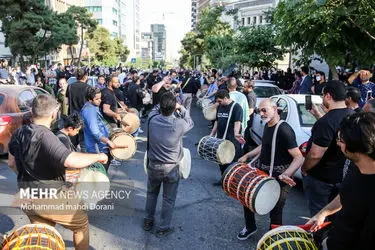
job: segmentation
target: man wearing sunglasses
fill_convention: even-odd
[[[273,136],[277,125],[280,121],[280,117],[277,106],[271,99],[264,99],[259,105],[257,112],[261,115],[261,119],[266,123],[263,134],[262,140],[262,144],[242,157],[237,161],[245,163],[248,158],[252,158],[259,155],[259,159],[252,164],[253,167],[256,167],[275,178],[279,182],[281,189],[280,197],[274,209],[270,212],[271,224],[282,225],[282,214],[288,192],[290,191],[291,187],[295,185],[294,181],[291,179],[296,171],[298,170],[303,163],[303,157],[297,145],[295,133],[289,124],[285,122],[281,123],[276,131],[275,152],[273,170],[270,174],[271,157]],[[244,215],[246,224],[242,231],[238,234],[237,238],[240,240],[246,240],[257,231],[254,213],[250,211],[250,209],[244,206]]]

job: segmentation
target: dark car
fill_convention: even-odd
[[[25,123],[29,123],[31,118],[31,108],[32,102],[35,97],[40,94],[45,94],[50,95],[47,91],[38,87],[23,85],[0,85],[0,154],[6,154],[8,151],[8,144],[11,137],[14,131]]]

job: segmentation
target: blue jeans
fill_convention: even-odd
[[[148,168],[148,179],[147,192],[146,211],[146,215],[145,219],[152,220],[153,222],[157,203],[157,199],[159,194],[161,185],[163,184],[163,198],[161,216],[161,220],[159,228],[162,230],[167,229],[171,227],[171,221],[177,193],[179,181],[179,167],[177,166],[168,173],[165,173],[164,169],[164,164],[159,164],[161,169],[152,169]]]
[[[308,206],[310,211],[311,216],[314,216],[338,195],[340,187],[340,183],[332,184],[327,183],[319,180],[311,176],[308,175],[303,178],[303,186],[306,197],[308,202]]]

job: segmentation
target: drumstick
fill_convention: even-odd
[[[126,145],[116,145],[116,148],[114,149],[121,148],[128,148],[128,146]],[[106,146],[104,147],[102,148],[104,149],[112,149],[110,147]]]
[[[310,225],[294,225],[300,228],[306,230],[304,231],[309,231],[311,229],[312,225],[313,224],[308,224]],[[325,227],[331,223],[332,222],[328,221],[326,222],[325,222],[321,225],[319,226],[318,230],[319,230]],[[281,225],[271,224],[271,229],[274,229],[279,227],[283,225]]]

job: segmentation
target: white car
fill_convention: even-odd
[[[300,94],[296,95],[289,94],[287,95],[280,95],[272,96],[271,98],[277,105],[280,112],[280,118],[288,123],[293,129],[296,135],[296,140],[300,150],[305,157],[306,147],[309,139],[311,135],[311,131],[312,127],[316,121],[316,119],[310,112],[305,109],[305,95]],[[252,126],[250,130],[250,133],[253,140],[257,145],[261,144],[262,137],[265,123],[261,120],[260,114],[254,114]],[[312,102],[318,106],[319,110],[323,113],[319,105],[322,104],[322,98],[317,95],[312,95]],[[296,177],[301,179],[301,174],[299,170],[296,174]]]
[[[257,99],[256,100],[256,106],[257,108],[259,104],[264,98],[268,98],[275,95],[279,95],[282,94],[282,91],[275,85],[273,81],[259,80],[254,80],[254,92]]]
[[[88,84],[93,87],[95,87],[96,86],[98,81],[98,77],[96,76],[89,76],[88,79],[87,85]],[[76,77],[74,76],[70,77],[67,81],[68,85],[69,85],[78,81]]]

